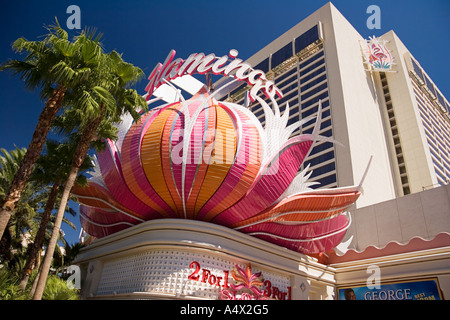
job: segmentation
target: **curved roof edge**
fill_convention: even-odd
[[[413,237],[406,243],[400,243],[396,241],[391,241],[383,247],[369,246],[360,252],[353,249],[348,250],[345,254],[339,255],[333,250],[329,252],[315,256],[320,263],[329,265],[332,264],[341,263],[360,260],[383,257],[393,255],[413,252],[446,247],[450,247],[450,233],[444,232],[438,234],[432,239],[426,239],[419,237]]]

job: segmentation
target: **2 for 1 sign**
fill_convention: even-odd
[[[221,274],[214,274],[211,270],[207,269],[201,267],[199,262],[195,261],[190,263],[190,268],[195,270],[188,276],[188,280],[198,281],[209,285],[218,287],[223,290],[229,288],[229,270],[223,270]],[[273,286],[270,280],[265,280],[264,283],[263,293],[264,297],[273,299],[282,300],[291,300],[291,287],[286,288],[289,290],[284,291],[275,286]]]

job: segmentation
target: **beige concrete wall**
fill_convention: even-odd
[[[333,126],[337,140],[344,143],[344,147],[337,147],[338,174],[339,186],[343,186],[351,184],[359,184],[370,159],[373,156],[369,171],[363,185],[365,192],[356,203],[357,207],[362,207],[383,201],[395,198],[396,194],[393,181],[386,138],[382,120],[379,97],[375,83],[376,79],[370,72],[365,71],[361,47],[365,40],[359,34],[335,7],[331,6],[334,36],[331,41],[326,42],[326,46],[332,46],[327,55],[327,65],[330,78],[330,88],[332,108]],[[348,180],[349,176],[353,176],[353,181]]]
[[[348,248],[362,251],[367,247],[372,245],[380,248],[386,245],[390,242],[394,241],[404,244],[414,237],[420,237],[427,240],[431,240],[438,234],[442,232],[450,233],[450,185],[447,185],[398,198],[351,211],[352,219],[352,223],[345,236],[344,241],[353,236],[353,240]]]

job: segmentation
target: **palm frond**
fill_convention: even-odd
[[[50,35],[53,35],[59,37],[57,38],[68,40],[68,34],[60,25],[57,19],[57,17],[55,17],[55,24],[47,26],[46,27],[46,28],[49,32]]]
[[[64,61],[60,61],[52,67],[50,71],[54,73],[55,79],[57,82],[70,83],[75,75],[76,72]]]

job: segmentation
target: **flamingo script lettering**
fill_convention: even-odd
[[[190,75],[194,73],[203,74],[210,72],[217,75],[231,76],[241,81],[246,81],[248,85],[252,86],[249,95],[252,102],[256,100],[257,93],[261,91],[269,98],[274,98],[276,94],[279,98],[283,97],[282,91],[278,89],[272,81],[268,80],[265,74],[262,70],[256,70],[242,60],[237,58],[238,50],[231,49],[228,56],[217,57],[213,53],[206,55],[203,53],[193,53],[185,60],[180,58],[174,59],[176,51],[171,49],[163,64],[158,63],[148,78],[149,82],[144,91],[148,92],[147,100],[158,87],[168,81],[173,80],[184,75]]]

